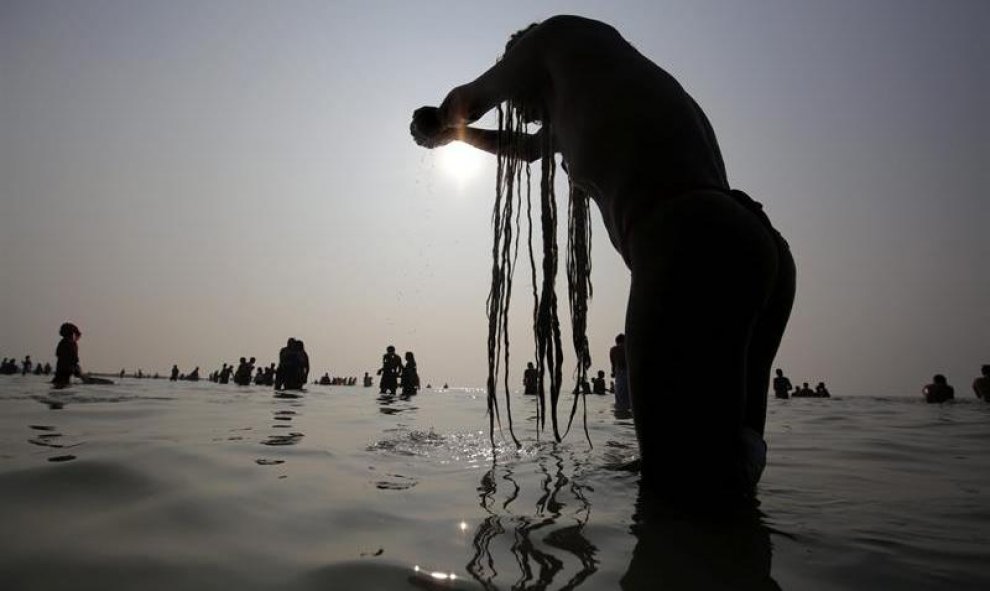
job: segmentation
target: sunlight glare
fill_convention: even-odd
[[[481,167],[485,154],[479,150],[462,142],[456,141],[438,149],[441,168],[455,180],[462,184],[476,177]]]

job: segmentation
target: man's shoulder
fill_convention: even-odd
[[[560,14],[548,18],[541,22],[532,32],[534,40],[539,39],[540,44],[545,44],[550,40],[559,41],[572,40],[577,42],[579,37],[586,35],[613,35],[621,37],[616,29],[604,22],[576,15]]]

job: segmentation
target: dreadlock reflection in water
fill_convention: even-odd
[[[515,589],[577,588],[598,571],[598,548],[584,534],[590,524],[592,505],[586,494],[590,489],[574,462],[566,459],[552,442],[544,445],[553,446],[547,453],[539,453],[540,487],[535,503],[519,485],[512,466],[493,463],[478,486],[480,505],[487,514],[475,530],[472,543],[473,554],[465,569],[486,590],[508,587]],[[768,528],[757,510],[749,508],[716,515],[685,512],[640,488],[630,531],[637,538],[631,561],[620,581],[622,590],[652,590],[656,588],[773,591],[780,588],[770,576],[772,553]],[[528,475],[518,474],[518,482],[533,481]],[[503,580],[515,578],[510,586]]]
[[[466,567],[467,572],[486,589],[498,589],[495,580],[500,568],[504,571],[511,567],[496,564],[501,560],[518,568],[518,577],[511,588],[546,589],[561,572],[570,576],[559,588],[572,590],[597,571],[596,548],[582,533],[589,519],[591,506],[585,495],[587,488],[576,479],[565,474],[565,462],[556,447],[541,456],[537,466],[542,473],[540,493],[535,503],[535,512],[531,513],[528,505],[524,505],[525,491],[520,489],[509,466],[499,466],[494,461],[491,469],[484,475],[478,488],[480,505],[488,515],[478,526],[473,539],[474,554]],[[526,514],[517,513],[521,508]]]

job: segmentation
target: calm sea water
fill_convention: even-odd
[[[621,468],[637,455],[631,420],[614,415],[610,397],[588,397],[589,447],[578,424],[562,445],[535,439],[532,400],[516,396],[512,413],[523,448],[501,444],[493,461],[482,393],[464,390],[424,391],[409,400],[381,400],[371,388],[311,386],[301,399],[280,399],[264,388],[125,379],[112,386],[80,386],[54,393],[40,377],[0,377],[0,589],[427,589],[734,589],[990,589],[990,406],[970,397],[946,405],[926,405],[914,398],[849,397],[826,400],[770,400],[768,431],[771,458],[760,489],[761,513],[728,525],[684,517],[639,497],[638,476]]]

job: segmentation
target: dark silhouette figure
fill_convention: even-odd
[[[3,358],[2,363],[0,363],[0,372],[4,375],[11,375],[16,374],[18,370],[16,362],[13,358]]]
[[[256,385],[264,385],[265,379],[265,372],[264,368],[258,367],[253,378],[253,383]]]
[[[77,326],[69,322],[61,324],[59,331],[61,338],[56,349],[56,366],[52,384],[57,388],[63,388],[69,385],[71,376],[81,377],[81,371],[79,363],[78,341],[81,337],[81,332]]]
[[[538,381],[539,379],[538,372],[535,368],[532,362],[528,362],[527,367],[524,371],[523,378],[524,394],[529,395],[534,395],[538,394]]]
[[[607,391],[605,379],[605,373],[603,370],[599,370],[596,377],[592,379],[592,392],[597,395],[605,395]]]
[[[979,398],[987,402],[990,402],[990,364],[986,364],[981,367],[982,375],[974,380],[972,385],[975,395]]]
[[[619,410],[626,410],[630,408],[630,403],[628,377],[625,343],[625,335],[621,333],[615,337],[615,344],[610,350],[609,355],[611,367],[611,375],[615,381],[614,393],[615,397],[615,407]]]
[[[409,351],[404,353],[405,363],[401,370],[401,380],[402,394],[407,396],[416,394],[420,388],[420,379],[418,374],[416,361],[413,353]]]
[[[44,370],[43,372],[46,376],[51,374],[52,370],[51,364],[46,362],[44,366]]]
[[[231,376],[233,372],[233,366],[223,363],[223,364],[218,377],[218,383],[223,384],[228,384],[230,380]]]
[[[791,397],[814,397],[815,393],[809,386],[808,382],[803,382],[802,387],[795,390]]]
[[[300,374],[301,385],[307,383],[310,370],[310,367],[308,354],[305,349],[304,342],[297,339],[296,342],[295,349],[299,360],[301,376]]]
[[[474,81],[452,89],[440,106],[416,109],[410,130],[419,144],[433,149],[456,139],[506,158],[533,160],[543,157],[543,168],[552,174],[554,153],[560,152],[573,191],[596,201],[609,237],[631,271],[631,290],[626,313],[626,354],[630,392],[644,478],[657,491],[679,496],[688,501],[751,498],[765,461],[764,428],[771,367],[792,308],[796,271],[788,247],[756,201],[730,187],[714,131],[698,104],[671,75],[650,61],[607,24],[575,16],[555,16],[512,37],[502,58]],[[468,125],[507,100],[512,118],[542,123],[537,134],[476,129]],[[705,375],[708,387],[699,392],[697,376]]]
[[[816,397],[823,398],[828,398],[831,396],[829,391],[823,382],[820,382],[816,385],[814,393]]]
[[[307,382],[309,370],[309,362],[308,355],[305,351],[303,342],[293,338],[289,338],[286,346],[281,349],[279,355],[279,365],[275,372],[274,390],[301,390]]]
[[[321,385],[328,386],[332,384],[332,381],[328,373],[325,373],[320,379],[317,384]]]
[[[669,589],[780,591],[780,586],[771,578],[772,548],[769,528],[764,524],[762,515],[754,508],[723,515],[686,513],[656,500],[649,490],[641,486],[631,530],[637,540],[626,572],[620,581],[620,588],[626,591]]]
[[[923,394],[926,402],[931,403],[942,403],[954,399],[954,388],[948,384],[945,376],[941,374],[936,374],[933,378],[933,383],[926,385],[923,389]]]
[[[250,385],[256,359],[252,357],[248,360],[241,356],[238,367],[233,377],[234,383],[238,385],[245,386]]]
[[[793,387],[789,379],[784,375],[782,370],[778,368],[776,371],[776,376],[773,380],[773,388],[776,399],[788,399],[791,391]]]
[[[33,365],[30,355],[26,356],[22,363],[22,375],[26,375],[32,372]]]
[[[200,377],[199,372],[200,369],[197,365],[194,370],[187,375],[185,379],[188,381],[199,381]],[[139,377],[141,375],[139,371]]]
[[[365,373],[363,377],[363,387],[371,387],[373,384],[373,378],[368,374],[370,373],[366,372]]]
[[[381,376],[380,385],[380,394],[395,394],[398,387],[398,380],[402,371],[402,361],[396,353],[394,346],[388,345],[382,360],[382,365],[376,373]]]

